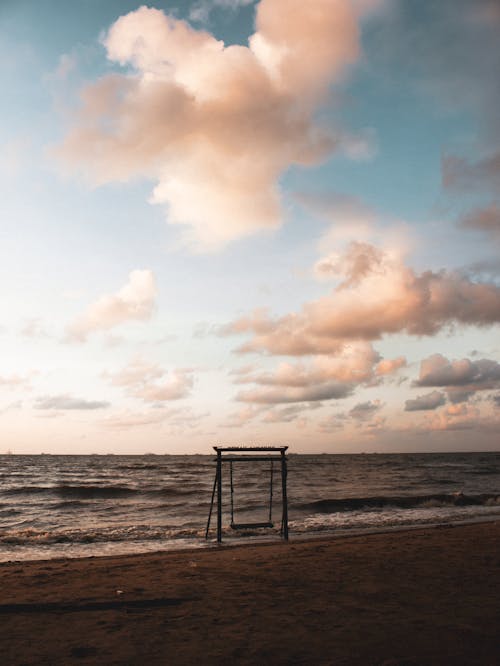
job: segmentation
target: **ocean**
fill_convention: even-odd
[[[207,541],[205,534],[215,474],[215,456],[189,455],[184,456],[156,455],[131,456],[119,455],[1,455],[0,460],[0,561],[12,561],[108,555],[198,547],[213,547],[215,540],[215,514]],[[421,453],[415,454],[288,455],[288,497],[290,538],[394,529],[409,526],[435,525],[500,518],[500,453]],[[271,479],[270,462],[233,464],[233,517],[235,523],[268,522]],[[232,530],[230,481],[226,463],[223,481],[223,542],[231,544],[250,539],[280,539],[281,483],[279,466],[275,464],[272,476],[273,503],[271,520],[275,527],[267,529]]]

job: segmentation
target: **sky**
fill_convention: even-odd
[[[0,268],[0,453],[209,453],[213,445],[289,445],[292,452],[330,453],[500,450],[500,3],[496,0],[163,0],[147,6],[127,0],[0,0]]]

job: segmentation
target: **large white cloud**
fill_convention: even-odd
[[[184,240],[200,251],[219,247],[231,240],[260,230],[276,228],[282,221],[278,178],[291,164],[310,165],[323,160],[343,139],[318,125],[314,115],[333,84],[359,56],[359,14],[372,4],[339,0],[261,0],[256,9],[256,31],[247,46],[225,45],[207,32],[193,29],[190,24],[144,6],[116,20],[103,40],[109,60],[129,67],[129,73],[111,74],[88,86],[83,92],[83,108],[58,152],[67,162],[83,167],[91,179],[100,183],[143,175],[158,179],[151,201],[166,205],[170,224],[188,225]]]

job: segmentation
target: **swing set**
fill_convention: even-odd
[[[284,539],[288,541],[288,513],[286,484],[287,480],[287,461],[286,456],[287,446],[280,447],[213,447],[216,452],[216,470],[209,513],[205,536],[206,540],[208,537],[216,492],[217,492],[217,543],[222,542],[222,473],[223,463],[229,463],[230,511],[230,527],[234,530],[244,530],[262,528],[273,528],[274,463],[280,462],[281,472],[281,500],[282,510],[280,534]],[[233,463],[248,463],[250,462],[269,462],[269,502],[268,521],[235,523]]]

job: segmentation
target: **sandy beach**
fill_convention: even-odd
[[[500,522],[318,540],[254,545],[103,558],[1,564],[0,569],[0,650],[3,665],[32,664],[373,664],[390,665],[471,664],[490,665],[499,664],[500,578],[498,551],[500,543]]]

